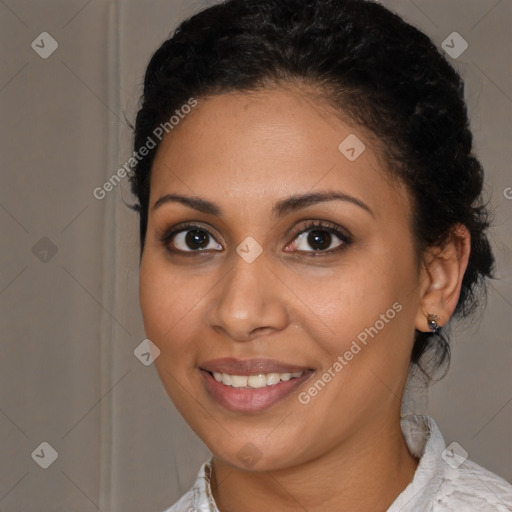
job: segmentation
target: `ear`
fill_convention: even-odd
[[[456,224],[444,246],[429,248],[424,255],[420,289],[420,301],[415,323],[415,328],[421,332],[428,332],[427,314],[434,314],[439,316],[437,322],[440,327],[447,324],[455,309],[460,295],[463,277],[467,267],[470,253],[471,241],[468,229],[463,224]]]

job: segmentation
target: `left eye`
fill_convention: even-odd
[[[340,233],[332,229],[322,228],[313,228],[302,232],[296,237],[293,243],[293,246],[295,250],[307,252],[313,252],[308,250],[308,246],[314,251],[320,251],[324,252],[336,249],[346,243],[347,243],[347,237]],[[338,239],[338,243],[336,243],[336,239]]]

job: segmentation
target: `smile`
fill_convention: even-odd
[[[216,381],[228,386],[235,388],[244,388],[246,387],[254,389],[262,388],[275,385],[281,382],[285,382],[302,376],[305,372],[285,373],[272,373],[252,375],[249,376],[245,375],[232,375],[225,373],[213,372],[213,375]]]
[[[211,399],[225,410],[238,413],[256,413],[264,411],[295,393],[302,384],[314,374],[314,370],[303,367],[263,359],[241,360],[230,358],[225,358],[203,363],[199,368],[205,389]]]

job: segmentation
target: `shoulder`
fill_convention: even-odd
[[[434,500],[433,512],[457,512],[462,510],[466,511],[491,512],[512,512],[512,485],[497,475],[469,460],[465,460],[460,466],[454,468],[446,464],[442,481]]]
[[[408,415],[401,418],[401,425],[403,434],[409,450],[419,461],[413,480],[409,485],[397,498],[387,512],[512,512],[512,485],[502,478],[468,459],[465,450],[454,442],[447,447],[436,423],[431,417],[422,415]]]

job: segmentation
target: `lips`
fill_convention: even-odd
[[[269,359],[253,359],[243,360],[232,358],[222,358],[208,361],[201,364],[200,368],[211,373],[215,372],[236,375],[244,375],[248,376],[253,375],[275,373],[296,373],[309,371],[310,368],[302,366],[293,365]]]
[[[203,362],[200,367],[201,373],[206,390],[212,399],[218,404],[232,412],[254,413],[263,411],[292,394],[313,374],[313,370],[306,367],[293,365],[277,361],[266,359],[239,360],[232,358],[225,358]],[[258,379],[263,380],[270,375],[285,376],[284,380],[275,377],[271,382],[253,384]],[[232,376],[236,376],[236,382],[232,381]]]

